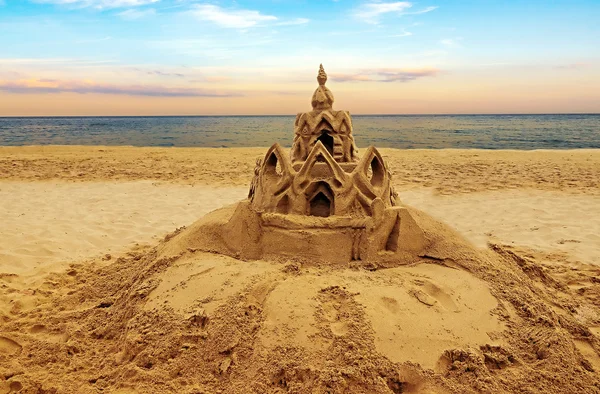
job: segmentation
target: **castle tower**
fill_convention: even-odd
[[[391,185],[391,177],[382,157],[374,147],[367,148],[362,158],[359,158],[352,134],[352,121],[348,111],[333,111],[334,96],[326,86],[327,76],[321,64],[317,78],[319,85],[311,97],[312,111],[298,114],[296,118],[294,140],[290,156],[287,155],[279,144],[273,145],[266,154],[265,159],[258,163],[249,195],[253,208],[258,212],[324,217],[334,216],[352,218],[373,216],[387,208],[396,205],[396,196]]]
[[[337,111],[333,110],[334,95],[325,85],[328,77],[321,64],[317,78],[319,85],[313,94],[311,102],[313,110],[305,113],[299,113],[296,118],[294,128],[295,135],[292,150],[292,162],[304,161],[319,140],[338,163],[357,161],[357,151],[352,134],[352,121],[348,111]]]

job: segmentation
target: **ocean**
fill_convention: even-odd
[[[292,146],[294,116],[191,116],[187,117],[62,117],[0,118],[0,145],[7,146],[30,145],[117,145],[179,147],[236,147],[269,146],[278,141],[283,146]],[[400,148],[470,148],[493,149],[555,149],[600,148],[600,114],[563,114],[557,115],[353,115],[354,137],[359,148],[369,146]]]

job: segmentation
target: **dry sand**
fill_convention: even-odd
[[[157,266],[149,261],[150,246],[176,228],[189,225],[209,211],[245,197],[255,162],[267,149],[187,149],[88,147],[1,147],[0,156],[0,393],[23,388],[24,392],[98,392],[201,392],[219,387],[244,364],[244,350],[230,351],[249,333],[230,331],[236,324],[225,324],[228,318],[249,319],[248,324],[258,324],[252,313],[261,316],[255,345],[290,362],[295,354],[282,353],[282,345],[296,344],[308,361],[312,352],[352,339],[365,364],[388,368],[388,361],[402,365],[398,376],[379,375],[391,392],[527,392],[528,376],[554,381],[558,390],[529,381],[532,392],[600,392],[600,387],[573,376],[600,369],[598,342],[600,320],[600,150],[530,152],[461,150],[417,151],[382,150],[392,170],[401,199],[452,226],[483,251],[491,241],[494,251],[523,269],[531,281],[516,284],[547,294],[534,313],[572,328],[575,357],[562,351],[550,356],[539,346],[563,339],[552,323],[529,333],[539,354],[529,361],[517,339],[500,333],[512,331],[522,312],[499,308],[500,293],[511,288],[488,282],[485,275],[428,264],[371,272],[351,270],[333,272],[326,267],[303,267],[293,263],[243,262],[220,255],[196,254]],[[301,377],[265,370],[256,372],[254,392],[293,392]],[[221,327],[216,347],[203,349],[218,359],[202,359],[207,367],[192,365],[203,335],[211,335],[212,327]],[[476,349],[497,364],[483,371],[457,349]],[[143,300],[127,301],[124,316],[110,310],[127,284],[128,294],[144,294]],[[181,354],[165,357],[165,341],[181,342]],[[460,376],[446,371],[443,360],[467,366]],[[328,372],[327,366],[305,365],[305,380],[315,378],[313,369]],[[173,326],[174,321],[192,322],[198,332],[190,335],[188,326]],[[249,306],[242,318],[237,315],[240,296]],[[363,371],[347,370],[347,375],[366,377],[370,366]],[[103,327],[102,319],[116,323],[114,329]],[[246,392],[243,387],[228,386],[231,392]],[[264,374],[272,384],[259,385]],[[127,349],[117,339],[125,334]],[[373,338],[361,338],[359,328]],[[345,377],[330,375],[332,383]],[[561,359],[569,365],[551,365]],[[205,376],[198,381],[191,372]],[[288,368],[299,373],[297,364]],[[370,390],[380,392],[376,383]]]
[[[0,230],[0,270],[6,273],[27,274],[50,268],[60,268],[61,263],[76,262],[88,258],[123,252],[136,244],[146,244],[161,237],[179,227],[190,224],[203,215],[224,205],[233,203],[246,197],[248,189],[240,187],[204,187],[176,184],[157,184],[151,181],[105,182],[94,181],[82,183],[48,181],[44,182],[12,182],[0,182],[0,216],[2,223]]]
[[[189,184],[248,186],[252,178],[256,159],[265,155],[267,148],[157,148],[78,146],[33,146],[29,147],[0,147],[0,180],[67,180],[71,181],[110,180],[158,180]],[[441,194],[452,194],[459,192],[532,188],[539,190],[558,190],[570,193],[600,194],[600,163],[597,150],[533,151],[500,151],[444,149],[440,150],[410,150],[380,149],[394,176],[394,183],[399,190],[416,187],[429,187]]]

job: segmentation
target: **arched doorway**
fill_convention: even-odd
[[[320,141],[325,147],[329,153],[333,156],[334,146],[334,138],[329,134],[327,130],[323,130],[321,136],[317,138],[317,141]]]
[[[308,209],[308,214],[312,216],[324,217],[328,217],[334,214],[334,195],[328,183],[322,181],[313,183],[309,186],[306,192],[309,204]]]

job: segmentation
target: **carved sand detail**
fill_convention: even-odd
[[[253,180],[250,195],[252,202],[252,208],[259,212],[274,212],[284,214],[306,215],[323,217],[334,216],[344,216],[357,217],[374,216],[379,207],[386,209],[397,205],[397,198],[391,187],[391,177],[382,157],[374,147],[369,147],[360,161],[352,135],[352,123],[350,115],[347,111],[334,111],[332,107],[334,99],[330,90],[325,86],[327,76],[321,64],[317,79],[319,84],[312,97],[313,111],[298,114],[295,123],[295,135],[290,159],[279,144],[274,144],[268,151]]]
[[[352,120],[348,111],[337,111],[333,110],[334,95],[325,85],[328,77],[321,64],[317,79],[319,84],[312,97],[311,103],[313,110],[306,113],[299,113],[296,118],[294,128],[295,133],[291,157],[293,162],[305,161],[311,151],[320,140],[335,161],[341,163],[353,162],[357,160],[357,149],[352,134]]]
[[[188,241],[196,249],[216,251],[244,259],[277,259],[281,257],[332,263],[344,263],[360,261],[372,267],[382,264],[407,264],[418,259],[426,244],[425,235],[408,208],[402,205],[392,187],[391,174],[383,158],[374,146],[368,147],[360,159],[352,135],[352,121],[348,111],[333,111],[333,93],[325,86],[327,76],[321,64],[317,79],[319,84],[312,97],[312,111],[299,114],[296,119],[294,143],[290,154],[277,143],[268,149],[263,159],[257,161],[247,200],[241,202],[231,210],[208,215],[203,224],[206,233]]]

